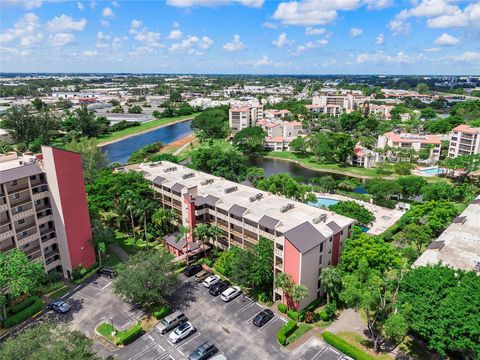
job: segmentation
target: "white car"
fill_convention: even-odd
[[[230,287],[221,294],[221,299],[226,302],[230,301],[240,294],[241,292],[241,291],[240,287],[236,286],[231,286],[233,287]]]
[[[212,275],[208,277],[203,281],[203,285],[208,288],[213,285],[220,281],[220,276],[216,275]]]
[[[196,330],[190,322],[185,322],[177,327],[169,336],[169,340],[173,343],[176,343],[182,340],[195,332]]]

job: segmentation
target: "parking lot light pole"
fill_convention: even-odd
[[[111,320],[111,324],[112,330],[111,336],[115,336],[116,334],[116,333],[113,323],[113,318],[109,319]]]

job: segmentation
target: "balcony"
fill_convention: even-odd
[[[40,225],[50,222],[48,221],[53,221],[53,215],[47,215],[37,218],[37,222],[39,226]]]
[[[55,237],[53,237],[44,241],[42,239],[42,246],[46,247],[51,246],[55,244],[57,244],[57,238]]]
[[[0,247],[0,252],[7,252],[16,248],[16,245],[14,244],[8,244],[10,245]]]
[[[15,226],[15,231],[17,234],[30,229],[36,227],[36,226],[35,222],[29,222],[29,223],[18,225]]]
[[[44,253],[44,257],[48,262],[48,258],[49,259],[56,255],[59,255],[59,250],[57,249],[55,250],[51,250],[47,252]]]
[[[45,235],[55,231],[55,229],[52,225],[52,227],[48,227],[41,229],[40,230],[40,234],[41,236],[45,236]]]
[[[11,230],[4,232],[0,233],[0,240],[3,240],[14,236],[14,234],[13,230]]]
[[[35,214],[35,210],[32,208],[28,208],[30,209],[25,209],[19,212],[14,215],[12,215],[12,221],[17,221],[33,215]]]
[[[0,212],[3,212],[8,210],[8,206],[7,204],[3,204],[1,205],[0,206]]]
[[[31,203],[31,197],[29,196],[24,196],[18,199],[14,199],[10,201],[10,206],[12,209],[18,206],[25,205],[23,204]]]
[[[23,182],[25,183],[20,183],[16,185],[8,185],[6,186],[7,190],[8,193],[11,194],[22,191],[26,190],[30,187],[29,186],[28,182]]]
[[[49,271],[57,267],[57,266],[61,265],[61,260],[59,259],[57,259],[53,261],[47,264],[47,263],[45,264],[46,268],[46,271]]]
[[[275,254],[279,256],[283,257],[283,250],[281,250],[277,248],[275,250]]]
[[[30,247],[32,248],[29,247],[25,249],[23,249],[23,251],[27,256],[32,255],[40,251],[41,250],[39,246],[34,246],[36,247]]]
[[[34,200],[32,201],[40,200],[49,196],[49,191],[44,191],[34,194],[33,195],[32,199]]]
[[[38,239],[38,234],[36,233],[34,233],[21,239],[17,239],[17,246],[21,246],[31,242]]]

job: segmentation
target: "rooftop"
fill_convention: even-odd
[[[480,127],[473,128],[468,125],[462,124],[463,125],[459,125],[452,130],[452,131],[456,131],[458,132],[475,134],[476,133],[480,133]]]
[[[384,136],[392,140],[393,142],[412,143],[436,144],[441,144],[439,137],[435,135],[423,135],[407,133],[396,134],[393,132],[389,132],[384,134]]]
[[[480,231],[480,196],[478,196],[452,223],[427,249],[417,260],[413,266],[424,266],[422,265],[441,263],[458,269],[469,270],[476,270],[480,275],[480,239],[479,235]]]
[[[308,222],[326,237],[332,236],[333,231],[327,224],[333,221],[341,227],[345,227],[355,222],[350,218],[325,210],[250,187],[180,165],[164,161],[152,167],[150,162],[127,167],[129,169],[145,172],[144,177],[152,181],[158,177],[165,178],[162,184],[170,188],[176,184],[180,184],[189,189],[197,187],[196,202],[214,202],[217,208],[229,211],[234,205],[236,210],[247,209],[243,214],[243,218],[256,222],[266,216],[279,222],[275,229],[283,233],[301,224]],[[183,175],[192,173],[195,175],[183,179]],[[176,167],[176,170],[164,171]],[[228,189],[235,189],[231,191],[224,191]],[[322,216],[322,221],[317,220]]]

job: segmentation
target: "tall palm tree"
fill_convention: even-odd
[[[321,283],[325,290],[327,297],[327,304],[330,303],[331,294],[335,291],[340,291],[341,283],[342,280],[341,275],[341,270],[336,267],[330,266],[322,270],[320,277]]]
[[[182,237],[185,241],[186,253],[186,260],[187,266],[189,263],[189,250],[188,241],[190,234],[190,227],[186,226],[179,226],[179,232],[176,238],[177,243]]]
[[[119,200],[118,209],[121,221],[125,223],[130,222],[131,227],[134,240],[135,240],[135,229],[134,210],[134,206],[129,197],[124,195],[122,195]]]
[[[160,234],[160,236],[164,236],[173,231],[174,227],[173,223],[175,216],[173,210],[169,209],[157,208],[152,216],[152,221],[157,230]]]
[[[144,230],[144,238],[146,242],[147,240],[147,224],[148,220],[156,209],[157,205],[156,203],[148,199],[140,199],[136,207],[136,211],[140,222],[143,222]]]

